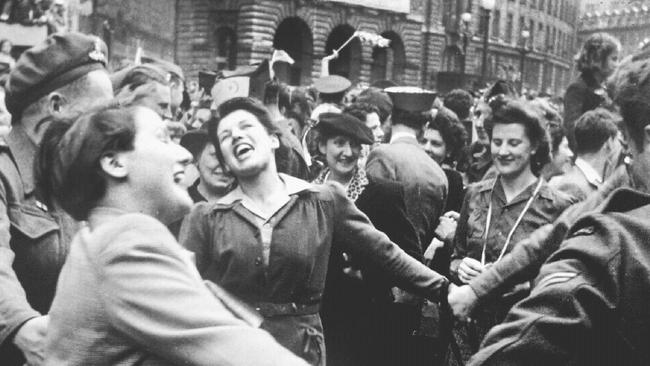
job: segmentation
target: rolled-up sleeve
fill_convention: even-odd
[[[407,254],[394,243],[383,233],[377,230],[370,222],[366,215],[356,208],[353,202],[346,197],[342,187],[337,184],[327,183],[333,195],[334,205],[334,243],[338,243],[343,246],[343,250],[362,257],[385,271],[386,275],[393,279],[398,286],[406,290],[411,291],[436,302],[441,296],[446,296],[448,281],[445,277],[430,269]]]

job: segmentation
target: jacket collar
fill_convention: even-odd
[[[12,155],[14,161],[20,173],[23,184],[24,191],[26,195],[31,194],[34,190],[34,163],[37,152],[37,147],[28,137],[21,124],[15,124],[6,138],[6,143]]]
[[[575,167],[580,171],[587,181],[590,184],[596,187],[596,188],[601,186],[603,181],[601,175],[588,163],[582,159],[578,157],[575,161]]]

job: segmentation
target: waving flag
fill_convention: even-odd
[[[391,41],[388,39],[381,36],[377,34],[363,31],[357,31],[353,34],[360,39],[362,43],[370,45],[374,47],[380,47],[384,48],[389,46]]]

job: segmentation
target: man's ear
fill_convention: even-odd
[[[57,92],[53,92],[48,95],[48,109],[51,115],[57,116],[55,115],[62,113],[64,107],[67,103],[66,97]]]
[[[126,157],[124,153],[109,152],[104,155],[100,158],[100,165],[102,170],[108,175],[116,179],[122,179],[128,176],[128,165],[126,162]]]

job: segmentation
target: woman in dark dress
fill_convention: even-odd
[[[403,322],[388,320],[393,304],[390,287],[370,262],[365,264],[361,258],[352,258],[349,254],[332,248],[321,314],[324,328],[328,362],[333,365],[365,365],[376,364],[371,358],[373,345],[382,343],[390,346],[388,330],[373,326],[374,315],[383,314],[382,324],[399,324],[409,327]],[[337,182],[345,187],[347,197],[367,216],[375,227],[386,234],[408,254],[421,261],[418,239],[414,228],[406,215],[402,185],[391,181],[372,179],[366,176],[364,167],[359,163],[363,144],[370,145],[374,143],[372,131],[361,121],[349,114],[325,113],[320,115],[320,120],[316,128],[319,151],[326,165],[313,183]],[[391,351],[398,345],[392,344]],[[393,334],[398,330],[391,328]],[[401,333],[410,333],[405,330]]]
[[[618,64],[618,59],[621,48],[620,40],[606,33],[595,33],[588,38],[583,45],[576,62],[576,66],[580,73],[577,79],[567,88],[564,99],[564,127],[566,131],[571,149],[575,151],[574,128],[575,122],[582,114],[599,106],[606,106],[611,103],[604,86],[604,82],[613,72]]]
[[[439,107],[435,117],[424,132],[421,142],[422,146],[432,159],[441,166],[447,177],[449,183],[447,200],[445,212],[450,211],[459,212],[461,207],[464,194],[463,176],[456,169],[457,165],[465,149],[467,137],[467,133],[462,125],[453,111],[444,107]]]
[[[349,200],[340,184],[329,182],[322,185],[315,185],[278,172],[274,154],[280,145],[277,129],[263,105],[251,98],[234,98],[221,104],[217,112],[218,118],[209,122],[209,133],[221,162],[236,179],[238,187],[214,203],[200,203],[195,206],[181,229],[181,243],[195,253],[197,266],[202,276],[217,283],[258,310],[264,318],[262,327],[274,336],[278,342],[313,365],[325,365],[325,347],[320,312],[331,249],[344,251],[359,259],[367,260],[380,269],[390,282],[433,301],[447,295],[448,281],[407,254],[384,234],[374,228],[366,216]]]

